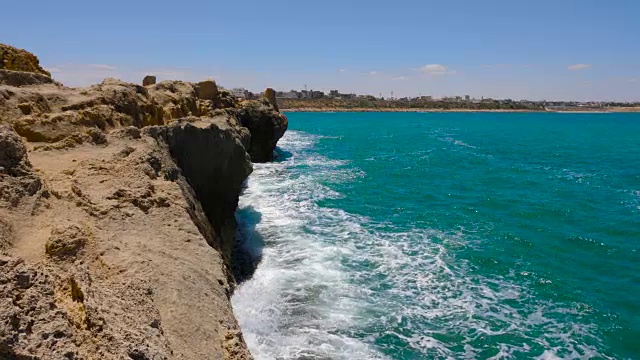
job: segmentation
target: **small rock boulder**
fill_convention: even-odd
[[[42,189],[42,181],[35,173],[32,168],[27,156],[27,150],[21,138],[11,128],[4,125],[0,125],[0,207],[8,206],[13,207],[17,207],[23,197],[34,195]]]
[[[103,131],[98,128],[88,128],[87,133],[90,137],[92,142],[97,145],[106,144],[107,140],[106,136]]]
[[[18,104],[18,107],[24,115],[29,115],[32,113],[33,109],[30,103],[22,103]]]
[[[14,175],[14,173],[22,173],[25,166],[28,166],[27,151],[25,146],[19,135],[12,129],[6,126],[0,125],[0,167],[4,168],[4,172]]]
[[[148,75],[144,77],[142,84],[144,86],[148,86],[156,84],[156,76]]]
[[[141,133],[140,129],[132,126],[128,126],[111,132],[111,135],[116,136],[114,137],[133,139],[140,139],[141,137]]]
[[[241,102],[237,113],[237,117],[243,127],[245,127],[251,132],[250,145],[248,151],[253,162],[267,162],[273,160],[273,153],[278,141],[284,134],[288,126],[288,121],[285,115],[280,113],[274,109],[267,99],[251,100]]]
[[[89,231],[76,225],[70,225],[65,227],[60,227],[54,228],[50,237],[46,242],[45,249],[46,254],[55,259],[62,260],[73,258],[78,254],[81,249],[85,246],[89,239],[90,235]]]
[[[205,100],[217,101],[219,97],[217,85],[214,80],[206,80],[199,82],[196,86],[196,90],[198,98]]]

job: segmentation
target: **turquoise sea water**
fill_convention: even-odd
[[[557,358],[640,359],[640,114],[400,113],[290,113],[290,129],[279,144],[279,162],[256,165],[241,199],[238,215],[245,247],[261,260],[253,277],[240,285],[232,300],[235,312],[251,350],[257,359],[424,359],[439,358],[502,359]]]

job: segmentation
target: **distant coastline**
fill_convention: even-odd
[[[431,109],[409,108],[281,108],[280,110],[284,112],[415,112],[420,113],[457,112],[517,112],[547,112],[544,110],[502,109],[482,109],[484,110],[476,109]]]
[[[507,100],[450,98],[442,99],[433,99],[429,97],[415,98],[390,99],[376,98],[372,96],[364,96],[352,95],[348,98],[337,98],[314,92],[313,95],[318,98],[277,98],[277,102],[280,109],[291,112],[507,112],[511,113],[518,112],[539,112],[570,113],[587,112],[591,113],[628,112],[640,112],[640,103],[617,103],[595,102],[582,103],[578,102],[520,101]]]
[[[583,109],[577,110],[553,110],[543,109],[539,110],[523,109],[431,109],[409,108],[321,108],[281,108],[279,109],[284,112],[401,112],[424,113],[442,113],[449,112],[472,113],[548,113],[634,113],[640,113],[640,107],[628,108],[616,108],[592,110],[587,110]]]

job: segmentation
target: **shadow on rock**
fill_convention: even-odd
[[[237,231],[237,243],[234,253],[233,269],[236,282],[239,284],[251,278],[261,260],[264,246],[264,238],[256,229],[262,218],[262,214],[250,206],[245,208],[241,209],[236,212],[236,219],[238,224]]]
[[[23,355],[17,354],[10,349],[6,348],[1,348],[6,345],[0,345],[0,357],[1,359],[14,360],[32,360],[36,359],[35,357],[27,355]]]

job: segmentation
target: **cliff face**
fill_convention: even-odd
[[[170,126],[150,128],[145,130],[169,150],[200,203],[209,223],[197,219],[197,214],[191,214],[209,244],[220,251],[229,268],[232,264],[236,230],[235,213],[242,184],[252,170],[251,162],[246,150],[250,143],[250,135],[247,129],[240,126],[233,118],[221,116],[210,119],[187,118]],[[209,224],[213,231],[208,229]]]
[[[273,160],[273,152],[279,139],[283,136],[288,126],[288,121],[285,115],[278,113],[266,98],[262,100],[252,100],[241,102],[237,113],[237,117],[242,125],[251,131],[251,142],[248,150],[254,162],[265,162]]]
[[[85,89],[68,88],[52,81],[44,82],[20,72],[2,70],[18,81],[0,83],[0,320],[0,358],[42,359],[251,359],[228,301],[235,284],[232,270],[236,227],[234,215],[242,183],[252,170],[251,160],[265,161],[286,127],[286,119],[266,103],[240,104],[210,81],[195,84],[176,81],[141,86],[110,79]]]

